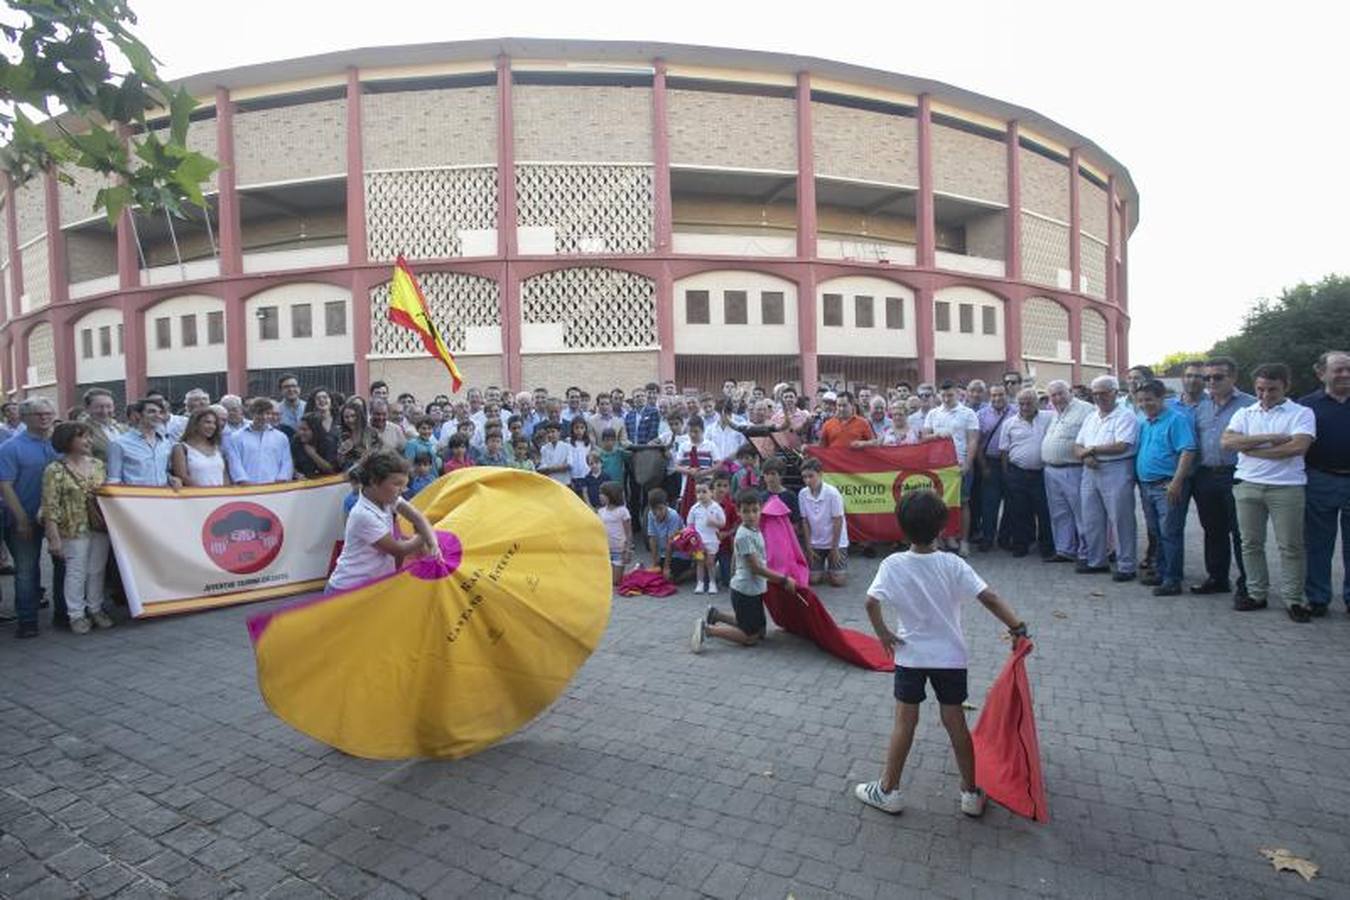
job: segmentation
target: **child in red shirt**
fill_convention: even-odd
[[[729,584],[733,554],[733,541],[741,520],[731,493],[731,474],[719,471],[713,478],[714,501],[720,505],[726,517],[726,525],[717,531],[720,541],[716,559],[718,570],[718,579],[720,584]]]

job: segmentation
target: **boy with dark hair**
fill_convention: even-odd
[[[800,541],[804,544],[805,538],[797,493],[785,487],[782,481],[787,468],[785,462],[775,456],[764,461],[761,474],[762,478],[759,493],[762,504],[772,497],[777,497],[789,509],[789,520]]]
[[[647,500],[648,510],[644,529],[651,558],[652,567],[660,570],[667,581],[677,583],[693,571],[692,561],[687,554],[673,549],[671,543],[683,528],[684,523],[678,512],[670,507],[667,492],[660,488],[654,488],[648,493]]]
[[[791,576],[768,569],[765,564],[766,548],[759,526],[761,508],[759,495],[750,489],[737,494],[736,502],[741,521],[734,540],[736,564],[730,583],[734,615],[729,615],[712,606],[695,624],[691,640],[691,651],[700,653],[707,637],[712,636],[745,646],[753,646],[763,637],[767,624],[762,600],[769,582],[782,584],[789,595],[795,595],[797,587]]]
[[[856,785],[854,793],[860,801],[894,815],[902,811],[899,783],[917,726],[920,705],[926,698],[925,683],[931,684],[940,706],[940,718],[951,740],[961,778],[960,810],[968,816],[982,815],[986,796],[975,784],[975,757],[962,706],[967,697],[967,650],[960,619],[960,604],[973,595],[1017,637],[1026,637],[1026,626],[965,561],[955,554],[938,552],[936,543],[949,513],[944,499],[929,489],[907,492],[897,507],[897,518],[911,545],[910,551],[892,554],[882,561],[867,595],[866,612],[883,647],[894,655],[896,715],[881,779]]]

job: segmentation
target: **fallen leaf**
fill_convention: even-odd
[[[963,710],[974,710],[978,709],[978,706],[967,701],[963,701],[961,705]]]
[[[1094,597],[1103,597],[1106,595],[1102,592],[1098,591],[1089,592],[1089,596]]]
[[[1051,612],[1053,617],[1059,619],[1068,619],[1068,614],[1060,610],[1055,610]]]
[[[1269,860],[1276,871],[1293,871],[1303,877],[1305,881],[1310,881],[1318,874],[1320,867],[1310,860],[1296,856],[1286,848],[1261,848],[1259,852]]]
[[[773,778],[775,773],[771,770],[766,770],[760,773],[761,776],[767,778]]]
[[[999,634],[999,640],[1006,642],[1011,642],[1012,636],[1005,631]]]

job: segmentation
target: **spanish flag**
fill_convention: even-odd
[[[429,354],[438,359],[445,365],[452,379],[452,392],[457,392],[462,384],[462,377],[453,357],[431,319],[425,298],[415,277],[401,254],[397,258],[390,284],[390,294],[388,316],[393,323],[416,332]]]
[[[842,495],[849,539],[860,542],[888,542],[905,540],[895,516],[896,505],[906,491],[922,488],[934,490],[944,498],[949,510],[947,525],[942,534],[948,536],[959,536],[961,516],[961,473],[952,439],[948,438],[914,445],[859,448],[838,447],[834,448],[809,447],[807,453],[821,462],[823,480],[837,488]]]

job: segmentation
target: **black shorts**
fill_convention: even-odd
[[[925,681],[930,683],[940,705],[960,705],[967,700],[967,669],[911,668],[897,666],[895,672],[894,698],[903,703],[918,704],[926,700]]]
[[[766,629],[766,619],[763,601],[763,595],[746,595],[733,589],[730,593],[737,626],[741,631],[750,636],[764,635]]]

